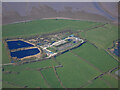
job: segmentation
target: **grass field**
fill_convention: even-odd
[[[78,29],[80,30],[91,27],[92,26],[101,24],[103,23],[99,23],[87,21],[83,21],[69,20],[56,20],[52,19],[54,20],[50,19],[52,20],[38,20],[25,23],[12,24],[6,25],[3,26],[3,33],[2,31],[3,37],[12,37],[16,36],[15,37],[20,35],[24,36],[25,35],[30,35],[39,34],[53,32],[62,30],[67,29],[71,29],[78,30]]]
[[[92,22],[88,21],[70,20],[54,20],[50,19],[52,20],[38,20],[25,23],[14,24],[4,25],[3,28],[3,39],[6,38],[16,37],[21,36],[21,37],[28,36],[28,37],[32,35],[39,34],[54,32],[71,29],[74,31],[80,30],[80,36],[90,41],[90,42],[95,44],[98,48],[97,48],[88,42],[84,44],[80,47],[56,57],[57,63],[55,61],[51,59],[43,61],[25,64],[24,65],[12,66],[3,66],[5,71],[5,72],[3,72],[3,87],[23,87],[27,86],[31,88],[32,87],[39,87],[43,88],[50,87],[45,83],[47,82],[50,86],[51,87],[61,87],[60,83],[56,77],[53,68],[45,69],[41,71],[41,73],[37,70],[43,67],[49,67],[56,66],[59,64],[57,62],[59,62],[64,66],[56,69],[56,70],[60,79],[63,84],[63,86],[71,88],[79,88],[97,76],[101,74],[101,72],[99,71],[105,72],[112,68],[117,67],[118,63],[116,60],[105,51],[103,50],[106,49],[112,46],[112,42],[117,39],[117,27],[110,24],[105,25],[105,27],[100,27],[95,29],[87,30],[89,31],[84,31],[84,29],[90,28],[99,25],[104,24],[102,23]],[[106,82],[100,79],[97,79],[92,83],[85,87],[90,88],[105,88],[109,87]],[[102,78],[109,82],[112,87],[117,87],[118,84],[116,79],[115,78],[108,75],[106,75]],[[7,50],[3,43],[2,50],[2,59],[3,63],[10,63],[10,60],[8,59]],[[10,73],[5,73],[7,71],[12,72]],[[47,80],[45,82],[44,77]]]
[[[114,76],[108,75],[104,75],[103,78],[104,79],[109,82],[112,88],[117,88],[118,86],[118,80],[113,77]]]
[[[6,48],[4,44],[2,44],[2,62],[3,64],[8,63],[10,63],[10,59],[8,57],[8,52],[10,51],[7,51],[7,46]]]
[[[55,49],[51,47],[48,48],[46,48],[54,53],[56,52],[56,49]]]
[[[18,86],[16,86],[12,84],[8,83],[4,81],[2,83],[3,86],[1,87],[6,88],[21,88]]]
[[[15,66],[4,66],[4,70],[6,71],[10,71],[14,72],[9,74],[3,73],[3,82],[5,79],[5,81],[13,83],[13,86],[15,83],[15,86],[21,86],[23,87],[25,85],[29,87],[48,87],[45,83],[41,76],[40,72],[36,70],[41,68],[43,67],[56,66],[57,64],[57,63],[50,59],[49,60],[38,62],[21,65]],[[15,72],[19,72],[19,74],[18,74]],[[51,73],[52,75],[52,72]],[[25,83],[22,83],[23,82]]]
[[[47,85],[46,85],[44,80],[43,79],[40,73],[41,72],[36,71],[22,70],[19,74],[15,75],[17,74],[3,74],[3,82],[5,79],[5,81],[13,83],[17,86],[23,87],[26,86],[33,88],[31,87],[47,87]]]
[[[15,71],[21,71],[28,68],[33,69],[38,69],[44,67],[48,67],[54,65],[54,66],[58,65],[54,60],[50,59],[42,61],[26,64],[20,65],[15,66],[17,65],[13,66],[15,65],[4,66],[5,71],[6,70]]]
[[[90,84],[85,87],[86,88],[100,88],[98,87],[105,88],[118,88],[118,80],[107,74],[102,77],[107,83],[107,84],[101,79],[100,78],[94,81],[92,81],[94,82]]]
[[[117,67],[118,63],[115,59],[111,58],[113,57],[111,56],[106,52],[102,49],[99,49],[95,47],[89,43],[88,42],[82,45],[82,46],[78,48],[73,50],[72,52],[73,52],[78,55],[92,64],[99,69],[104,72],[115,67]]]
[[[108,24],[103,27],[101,27],[94,29],[93,29],[86,31],[85,35],[83,34],[82,33],[83,37],[84,37],[88,40],[93,43],[100,48],[106,49],[112,47],[112,45],[113,41],[118,39],[118,30],[117,26],[111,25],[112,24]]]
[[[50,86],[50,87],[55,88],[62,88],[62,85],[61,87],[60,83],[57,78],[53,69],[53,68],[44,70],[41,71],[42,75],[43,75]]]
[[[69,52],[64,54],[60,56],[59,56],[55,59],[57,59],[57,61],[61,62],[61,63],[63,66],[63,68],[59,68],[58,67],[57,72],[64,86],[67,87],[71,88],[74,87],[78,88],[83,84],[87,82],[87,81],[92,79],[96,76],[100,74],[97,70],[93,68],[88,64],[72,54],[72,53]]]
[[[110,88],[104,81],[99,78],[99,79],[96,80],[90,84],[83,88]]]

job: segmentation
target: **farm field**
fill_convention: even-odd
[[[20,87],[22,86],[23,88],[25,84],[26,86],[31,87],[48,87],[42,77],[39,71],[37,71],[38,69],[51,66],[51,67],[53,66],[57,66],[57,64],[52,60],[47,60],[39,62],[38,62],[21,65],[15,66],[4,66],[4,71],[6,72],[3,72],[3,81],[5,81],[13,83],[13,86],[15,83],[15,86],[20,86]],[[7,73],[7,72],[11,72],[12,73]],[[22,83],[23,82],[25,83]],[[39,84],[36,84],[37,83]]]
[[[3,43],[2,45],[2,62],[3,64],[8,63],[10,63],[10,58],[9,60],[8,54],[9,50],[8,52],[7,49]]]
[[[99,78],[99,79],[96,80],[90,84],[89,84],[85,87],[83,88],[110,88],[104,81]]]
[[[114,88],[118,87],[118,80],[107,74],[103,76],[103,77],[98,79],[92,83],[87,85],[85,88],[96,88],[94,87],[98,88],[100,87],[103,88]],[[104,80],[108,83],[106,83],[103,81]],[[102,79],[103,79],[103,80],[102,81]]]
[[[48,19],[50,20],[37,20],[29,22],[24,23],[14,24],[4,25],[3,28],[3,39],[7,38],[18,37],[31,37],[37,34],[40,35],[52,32],[55,32],[69,29],[75,32],[77,31],[80,36],[81,37],[87,40],[87,42],[83,44],[83,45],[76,49],[74,49],[58,56],[55,57],[57,58],[52,58],[47,60],[19,65],[11,65],[5,66],[3,65],[4,70],[3,73],[3,86],[4,88],[9,87],[14,87],[12,88],[18,87],[37,88],[46,88],[50,87],[55,88],[60,88],[64,87],[69,88],[79,88],[85,85],[83,88],[109,88],[111,87],[116,88],[118,85],[117,80],[113,77],[109,75],[103,75],[103,77],[95,80],[91,83],[89,82],[92,80],[96,77],[105,72],[118,66],[118,62],[108,53],[105,50],[112,46],[113,40],[116,40],[118,36],[117,36],[118,31],[116,26],[110,24],[106,24],[105,26],[89,30],[85,30],[87,29],[95,26],[105,24],[103,23],[86,21],[72,20],[65,20],[59,19],[61,20],[52,19]],[[8,56],[8,51],[3,42],[2,47],[2,64],[6,64],[11,62]],[[54,67],[60,65],[64,66],[62,67],[55,68],[56,71],[58,76],[59,77],[57,78],[53,68]],[[58,78],[62,81],[63,87],[61,84]],[[85,83],[89,83],[87,86]],[[43,69],[41,71],[41,68],[45,68]],[[109,82],[110,84],[106,83]]]
[[[112,47],[113,40],[114,41],[118,39],[118,27],[110,24],[108,24],[103,27],[101,27],[94,29],[89,30],[85,32],[85,38],[91,42],[93,43],[100,48],[107,49],[110,47]],[[83,33],[82,35],[84,36]]]
[[[2,83],[3,86],[1,87],[8,88],[21,88],[18,86],[12,85],[4,81]]]
[[[103,76],[103,79],[109,82],[112,88],[114,88],[118,87],[118,80],[112,77],[114,77],[114,76],[107,74]]]
[[[42,70],[41,72],[44,77],[50,86],[50,87],[55,88],[62,88],[62,85],[61,87],[60,83],[57,78],[53,69],[54,68],[49,68],[51,69]]]
[[[37,34],[48,33],[62,30],[67,29],[82,30],[86,28],[88,28],[92,26],[99,25],[103,24],[101,23],[99,23],[87,21],[68,20],[64,20],[60,19],[62,20],[48,19],[50,20],[37,20],[25,23],[11,24],[7,25],[3,25],[3,30],[2,34],[3,38],[6,37],[14,37],[22,35],[22,36],[33,35]]]
[[[50,65],[50,67],[59,65],[54,61],[55,60],[49,59],[47,60],[41,61],[27,64],[19,65],[15,66],[17,65],[13,66],[15,65],[4,66],[5,71],[6,70],[13,71],[21,71],[25,69],[31,69],[29,70],[33,69],[37,69],[45,67],[49,67]]]
[[[94,65],[96,67],[103,72],[108,71],[108,70],[118,66],[118,63],[115,59],[102,49],[99,49],[87,42],[88,43],[86,43],[82,46],[78,48],[73,50],[72,52],[82,58]]]
[[[58,67],[57,72],[62,82],[65,87],[70,87],[68,88],[74,87],[78,88],[83,84],[94,78],[96,76],[100,74],[100,72],[93,68],[88,64],[77,57],[76,57],[70,52],[68,52],[64,54],[60,56],[59,56],[55,59],[57,59],[57,61],[61,62],[61,63],[63,66],[63,68],[59,68]]]
[[[41,72],[36,71],[32,71],[32,74],[31,71],[27,70],[23,70],[18,74],[3,74],[3,81],[5,81],[13,83],[14,86],[14,83],[16,87],[17,86],[23,87],[27,86],[32,88],[33,87],[48,87],[45,83],[45,82],[40,73]]]

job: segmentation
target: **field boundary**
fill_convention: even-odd
[[[14,83],[3,80],[1,80],[7,84],[14,86],[21,88],[25,88],[25,86],[20,86]]]
[[[71,51],[70,51],[73,55],[78,57],[79,58],[83,61],[87,63],[95,69],[100,72],[102,72],[102,71],[92,64],[87,60],[84,59],[77,54]]]
[[[51,88],[51,87],[45,78],[41,72],[40,70],[40,73],[43,79],[48,87]]]
[[[63,88],[65,88],[63,84],[58,75],[55,67],[53,65],[54,72],[58,80]]]
[[[72,53],[76,56],[78,57],[83,61],[87,63],[92,67],[98,71],[98,72],[103,73],[93,79],[94,80],[95,80],[100,77],[107,73],[109,71],[105,72],[104,72],[99,69],[88,61],[84,59],[75,53],[74,54],[71,50],[71,54]],[[105,83],[109,85],[109,87],[111,87],[110,83],[106,80],[102,79]]]

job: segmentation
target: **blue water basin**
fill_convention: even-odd
[[[35,45],[30,44],[20,40],[16,40],[18,41],[9,41],[7,42],[8,46],[8,47],[10,50],[15,49],[27,47],[33,47]]]
[[[31,48],[33,49],[22,50],[14,52],[11,52],[11,56],[13,57],[22,58],[28,56],[35,55],[41,52],[39,50],[38,48]]]

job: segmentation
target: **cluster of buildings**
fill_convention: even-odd
[[[51,48],[55,47],[53,48],[56,48],[63,47],[61,48],[65,47],[64,49],[68,48],[66,47],[67,45],[68,43],[69,48],[71,44],[71,48],[74,44],[71,43],[76,43],[80,42],[83,43],[84,41],[84,40],[77,37],[73,35],[71,35],[69,36],[68,37],[61,40],[57,41],[53,43],[50,43],[43,45],[40,46],[47,55],[48,58],[56,55],[56,53],[57,55],[60,49],[58,49],[58,52],[51,52],[53,51],[49,50],[49,46]],[[62,50],[63,50],[63,49],[62,48]]]

